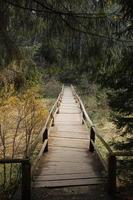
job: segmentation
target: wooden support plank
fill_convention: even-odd
[[[109,154],[108,161],[108,192],[112,194],[114,194],[115,191],[116,193],[116,156],[111,154]]]
[[[60,166],[61,167],[56,168],[58,167],[51,167],[47,168],[49,167],[38,168],[38,172],[36,174],[40,175],[44,175],[59,174],[63,174],[61,173],[65,174],[69,174],[72,173],[70,174],[81,173],[85,173],[97,175],[97,176],[101,174],[102,177],[102,173],[101,173],[97,171],[94,172],[93,166],[92,166],[89,168],[85,167],[81,168],[76,168],[71,166],[71,168],[64,168]]]
[[[94,151],[94,148],[93,143],[95,143],[95,132],[93,128],[91,126],[90,135],[90,142],[89,151],[92,152]]]
[[[72,147],[83,148],[87,148],[88,146],[88,140],[82,140],[80,139],[76,140],[76,138],[72,140],[70,137],[70,139],[68,138],[63,139],[65,138],[58,138],[54,139],[51,137],[49,137],[49,139],[50,145],[57,146],[61,146]]]
[[[59,135],[54,135],[50,136],[50,138],[54,138],[57,139],[55,138],[60,139],[58,138],[63,139],[67,139],[76,140],[80,140],[89,141],[89,138],[84,136],[84,137],[80,135],[77,135],[76,139],[75,137],[71,135],[65,136],[61,134],[60,135],[58,134]]]
[[[96,179],[100,179],[105,180],[106,177],[100,176],[99,177],[93,174],[83,173],[79,174],[62,174],[54,175],[56,174],[52,175],[46,175],[38,176],[34,176],[34,180],[35,182],[38,181],[45,181],[60,180],[68,180],[83,179],[93,179],[91,178]]]
[[[59,187],[74,186],[79,186],[92,185],[103,184],[104,182],[103,180],[95,179],[79,179],[75,180],[67,180],[51,181],[40,181],[39,183],[39,181],[33,186],[36,187]]]
[[[26,200],[24,199],[30,200],[31,198],[31,165],[29,160],[22,162],[22,190],[21,188],[22,192],[22,200]]]

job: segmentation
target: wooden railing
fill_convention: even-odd
[[[28,156],[29,158],[31,154],[36,148],[37,145],[41,140],[43,144],[41,149],[39,153],[36,158],[36,159],[32,165],[31,172],[33,174],[35,168],[40,158],[43,153],[48,151],[48,140],[49,130],[51,126],[54,126],[54,119],[56,114],[59,113],[59,109],[61,101],[62,101],[62,97],[64,89],[64,86],[62,86],[62,89],[59,95],[50,112],[45,124],[40,133],[34,142],[31,146],[28,153]]]
[[[28,151],[27,157],[23,159],[0,159],[0,164],[20,164],[22,169],[21,174],[22,179],[21,182],[21,199],[24,200],[30,200],[31,198],[31,181],[34,170],[39,160],[43,153],[48,151],[48,134],[50,127],[54,125],[54,118],[56,113],[59,113],[59,108],[62,98],[64,87],[63,85],[62,88],[62,89],[58,97],[49,114],[44,126],[43,127],[41,131],[38,135],[36,139],[31,145]],[[32,163],[31,161],[31,157],[36,148],[37,144],[41,141],[42,143],[42,147],[39,153],[36,158]]]
[[[26,158],[28,159],[0,159],[0,164],[21,164],[22,173],[21,171],[22,176],[21,185],[21,199],[23,200],[27,200],[25,199],[30,200],[31,198],[31,164],[30,159]]]
[[[82,102],[82,101],[76,92],[73,86],[71,84],[71,87],[75,100],[79,105],[82,112],[83,119],[82,117],[83,123],[85,123],[88,128],[90,128],[90,140],[89,151],[92,152],[96,151],[104,167],[107,172],[108,178],[108,192],[112,194],[116,191],[117,186],[116,182],[117,178],[116,174],[117,168],[117,157],[123,156],[121,157],[128,156],[133,156],[133,152],[114,152],[102,137],[97,131],[95,126],[88,115]],[[107,160],[104,159],[103,156],[99,150],[95,142],[96,138],[100,140],[100,141],[103,145],[107,151]]]

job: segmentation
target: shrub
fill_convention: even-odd
[[[44,96],[50,98],[57,98],[57,97],[59,94],[61,90],[61,83],[54,79],[50,79],[52,80],[48,80],[50,81],[48,82],[44,85]]]

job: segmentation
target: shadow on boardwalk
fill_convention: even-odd
[[[34,189],[32,193],[32,200],[111,200],[115,199],[114,197],[112,198],[108,195],[104,186],[102,185],[89,185],[89,186],[71,187],[67,187],[55,189],[38,188],[34,188]]]

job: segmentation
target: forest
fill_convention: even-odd
[[[105,140],[113,149],[124,152],[133,150],[133,1],[129,0],[64,0],[60,1],[56,0],[0,0],[0,159],[12,158],[23,158],[28,156],[30,147],[32,143],[36,138],[48,116],[49,112],[57,97],[61,89],[62,84],[67,85],[73,84],[82,100],[89,115]],[[17,164],[5,165],[0,165],[0,193],[2,200],[7,199],[11,199],[20,180],[20,166]],[[119,163],[118,175],[122,186],[131,188],[133,183],[133,157],[123,157]],[[30,155],[33,160],[40,148],[39,143],[34,154]]]

